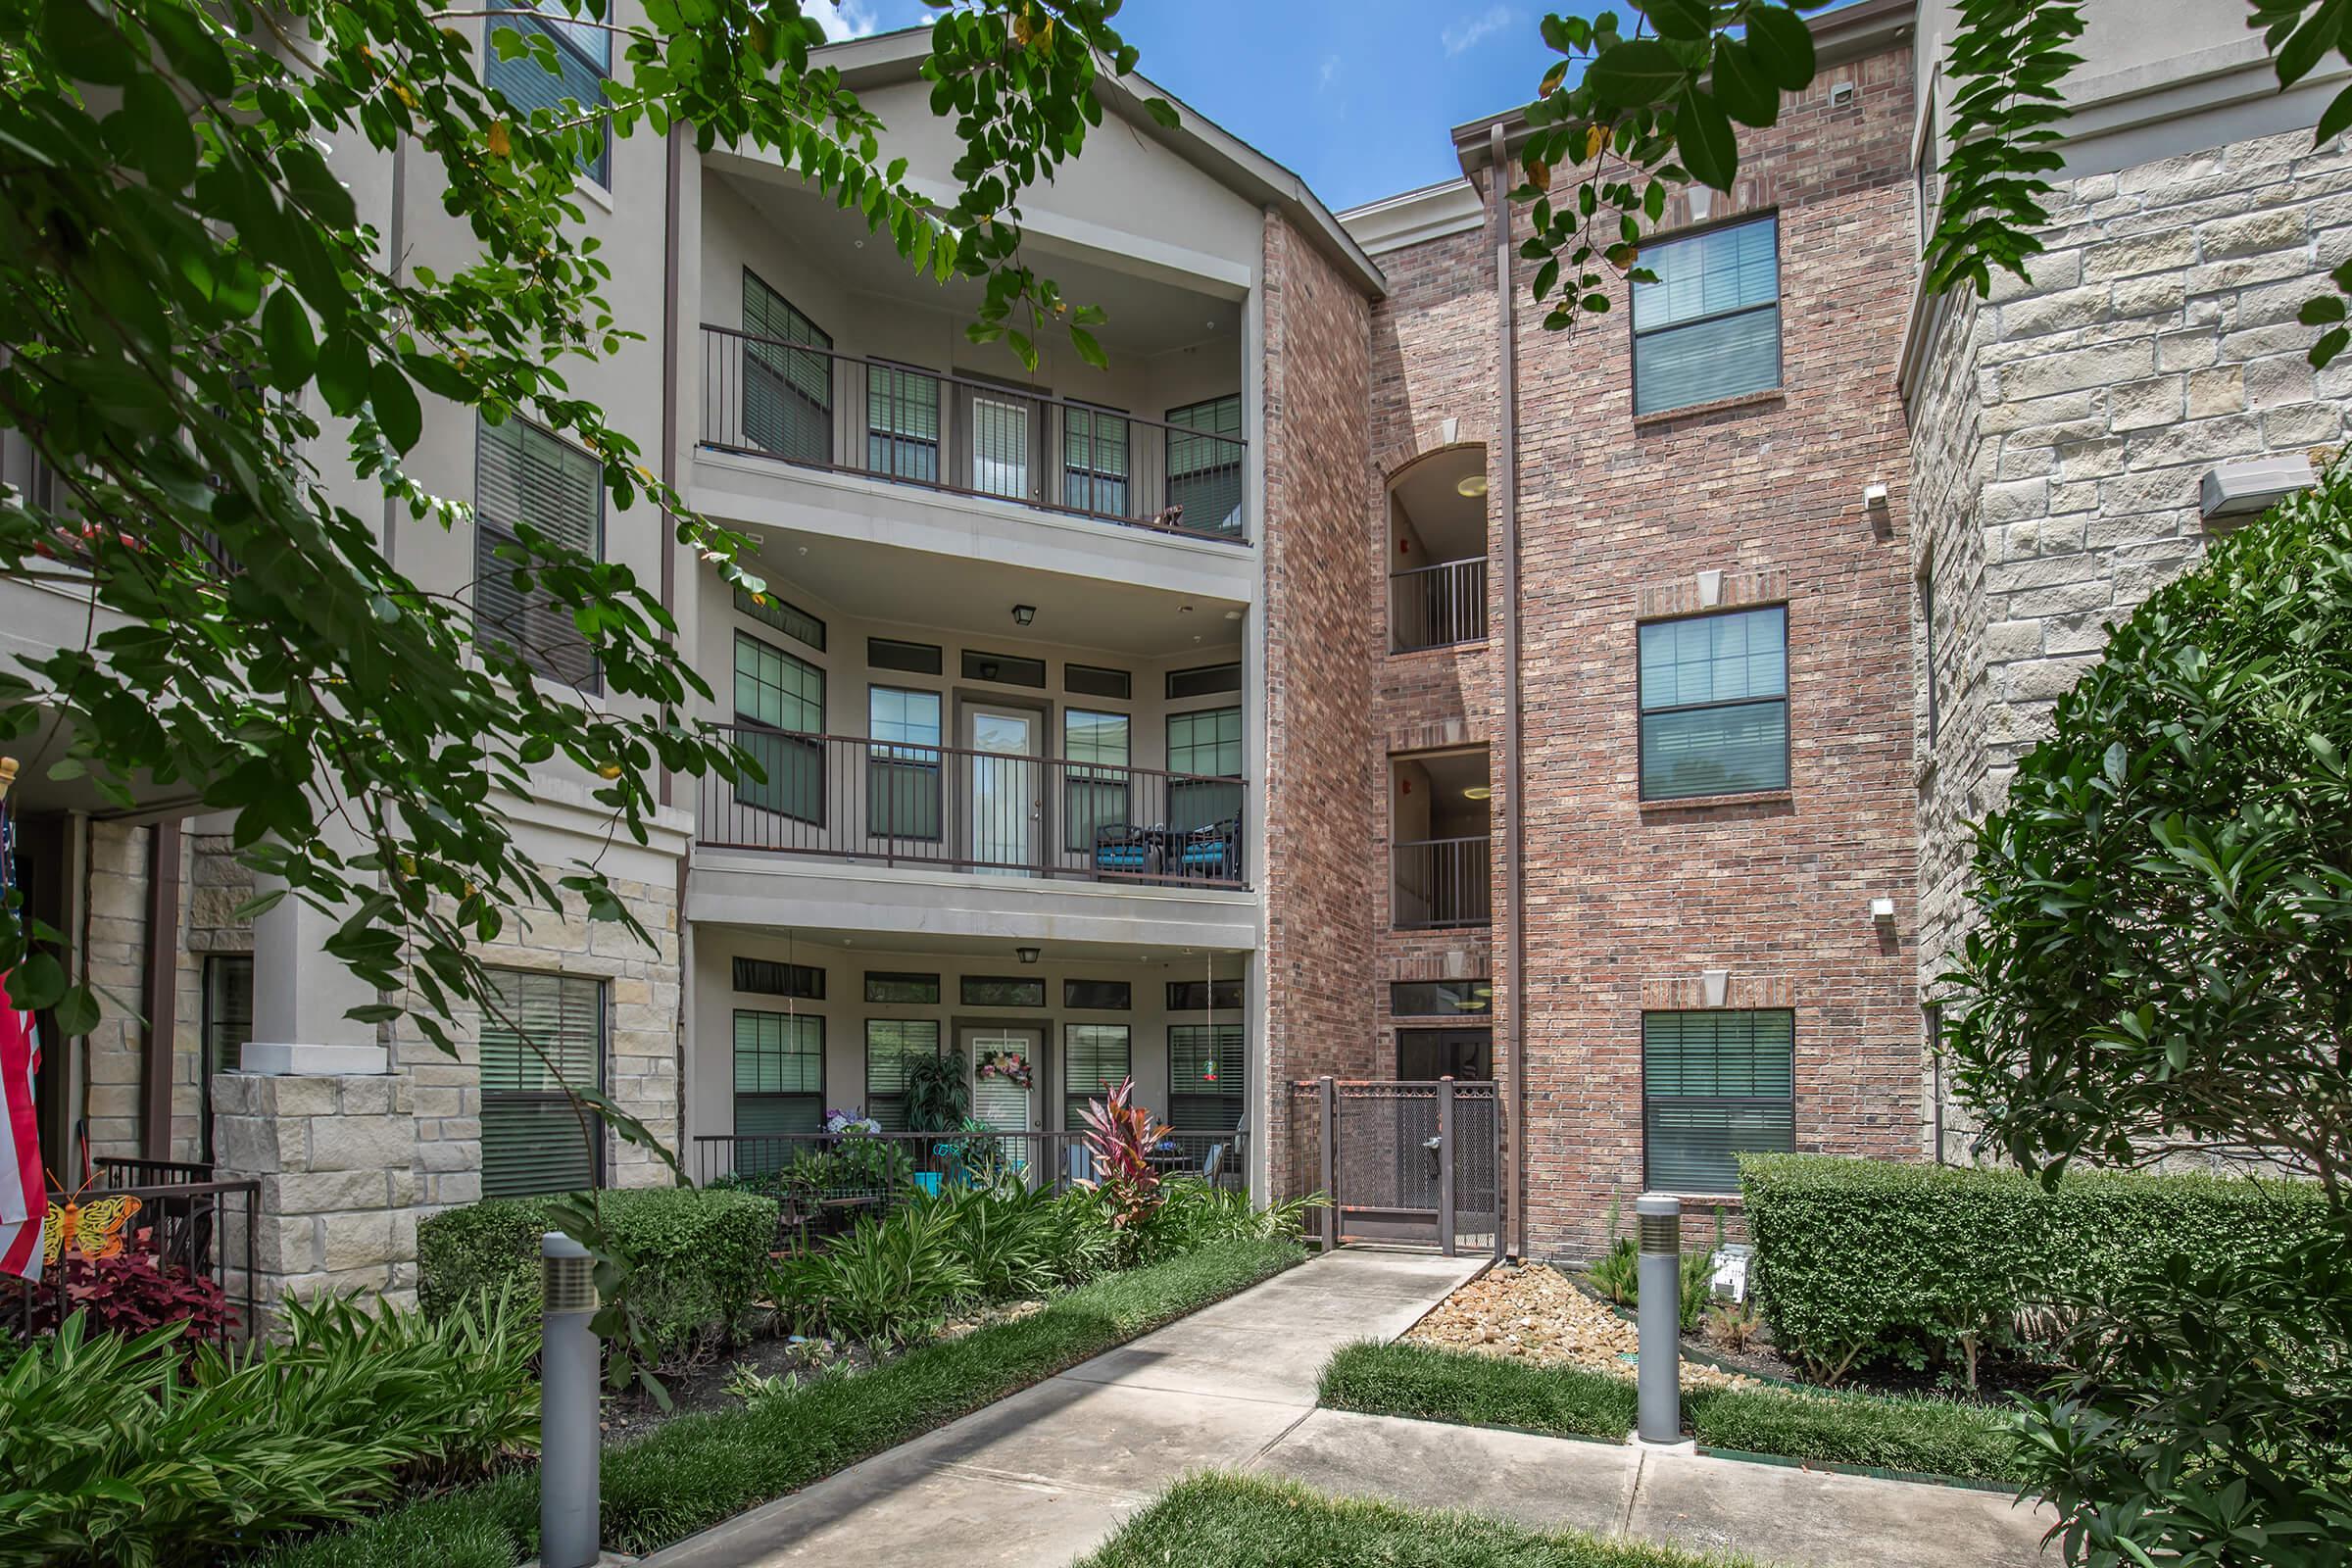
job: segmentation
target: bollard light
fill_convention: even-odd
[[[599,1353],[590,1322],[598,1307],[592,1258],[582,1244],[553,1231],[542,1237],[541,1568],[592,1568],[601,1558]]]
[[[1635,1203],[1640,1235],[1638,1327],[1638,1437],[1645,1444],[1677,1445],[1682,1441],[1679,1378],[1680,1331],[1681,1201],[1669,1194],[1642,1194]]]

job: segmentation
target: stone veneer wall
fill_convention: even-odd
[[[191,830],[182,835],[181,936],[176,972],[177,999],[172,1065],[172,1156],[174,1160],[200,1160],[205,1147],[203,1060],[205,1012],[204,968],[209,956],[252,954],[254,941],[251,918],[234,912],[255,894],[253,872],[236,858],[226,834],[200,834]]]
[[[2290,132],[2061,183],[2030,281],[1998,273],[1990,298],[1947,300],[1932,323],[1910,407],[1914,443],[1913,572],[1934,585],[1938,722],[1934,746],[1927,736],[1925,638],[1914,594],[1920,927],[1918,980],[1926,996],[1966,931],[1969,825],[2002,801],[2017,759],[2044,732],[2055,702],[2097,658],[2111,624],[2200,557],[2206,535],[2197,505],[2201,474],[2221,461],[2333,447],[2341,441],[2352,361],[2315,373],[2304,357],[2316,334],[2294,316],[2352,250],[2352,152],[2344,141],[2315,151],[2309,132]],[[1941,1102],[1942,1153],[1966,1158],[1966,1112]]]
[[[1373,556],[1361,548],[1371,462],[1365,432],[1369,376],[1365,300],[1279,214],[1268,212],[1265,230],[1264,300],[1266,818],[1266,1079],[1275,1192],[1292,1191],[1297,1172],[1289,1168],[1291,1082],[1323,1074],[1371,1075],[1373,918],[1382,897],[1367,849],[1375,838],[1370,625],[1362,610],[1381,592]]]

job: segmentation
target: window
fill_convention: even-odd
[[[971,1006],[1043,1008],[1046,1004],[1045,982],[1041,979],[1015,977],[968,975],[961,978],[959,992],[962,1004]]]
[[[1168,1122],[1177,1132],[1232,1134],[1241,1126],[1245,1111],[1244,1029],[1240,1023],[1189,1023],[1168,1026],[1168,1054],[1170,1080]]]
[[[888,1132],[940,1130],[907,1128],[905,1103],[907,1059],[912,1056],[939,1054],[941,1026],[934,1020],[873,1020],[866,1022],[865,1113]]]
[[[1463,1014],[1490,1014],[1493,1010],[1493,984],[1487,979],[1397,983],[1391,984],[1391,1015],[1400,1017],[1440,1017]]]
[[[1936,223],[1936,211],[1940,196],[1940,150],[1936,92],[1940,83],[1933,73],[1924,113],[1922,138],[1916,151],[1917,163],[1915,177],[1920,251],[1924,254]]]
[[[867,662],[872,668],[937,676],[943,673],[943,650],[938,646],[881,638],[868,638]]]
[[[1917,578],[1925,644],[1924,651],[1927,738],[1931,750],[1936,746],[1939,733],[1939,698],[1936,626],[1936,609],[1932,567]]]
[[[822,1016],[738,1008],[733,1016],[734,1131],[739,1138],[821,1133],[824,1120],[824,1020]],[[773,1170],[789,1161],[793,1146],[781,1144],[736,1152],[737,1172]]]
[[[1064,1130],[1077,1131],[1085,1129],[1084,1109],[1091,1101],[1104,1099],[1131,1075],[1131,1031],[1127,1025],[1070,1023],[1064,1027]]]
[[[1070,695],[1124,701],[1130,700],[1132,695],[1132,678],[1128,671],[1118,669],[1075,663],[1064,663],[1064,689]]]
[[[939,383],[937,377],[921,370],[872,362],[866,368],[867,384],[868,466],[870,472],[935,484],[939,482]]]
[[[1241,666],[1237,662],[1222,664],[1171,671],[1165,676],[1165,696],[1172,701],[1241,692]]]
[[[1064,773],[1064,816],[1067,850],[1092,852],[1104,828],[1124,833],[1131,821],[1129,793],[1130,720],[1127,714],[1071,710],[1065,710],[1063,753],[1070,764]]]
[[[481,1169],[483,1198],[508,1198],[581,1191],[598,1185],[601,1174],[602,1122],[592,1116],[584,1133],[579,1112],[566,1088],[602,1090],[605,1031],[604,986],[596,979],[496,968],[487,971],[496,1008],[484,1007],[480,1022]]]
[[[1767,217],[1641,247],[1641,265],[1655,273],[1657,281],[1633,285],[1634,411],[1637,416],[1777,387],[1782,381],[1776,218]]]
[[[1047,684],[1047,665],[1043,661],[1019,656],[1007,656],[967,649],[961,654],[960,668],[964,679],[1043,689]]]
[[[865,976],[864,995],[868,1004],[937,1005],[942,1000],[941,978],[937,974],[886,971],[868,971]]]
[[[1075,405],[1064,408],[1063,505],[1074,509],[1123,518],[1128,515],[1130,488],[1130,423],[1123,415]]]
[[[1640,795],[1645,801],[1787,789],[1788,785],[1786,607],[1776,607],[1644,624],[1640,629]]]
[[[202,1120],[200,1135],[205,1161],[213,1159],[213,1122],[212,1076],[218,1073],[235,1070],[240,1063],[242,1047],[253,1037],[253,957],[243,954],[210,954],[203,958],[202,1071],[200,1098]]]
[[[483,84],[501,92],[512,106],[527,115],[545,109],[557,120],[575,118],[582,109],[602,105],[611,63],[611,34],[602,26],[557,14],[537,14],[533,7],[513,4],[513,0],[492,0],[491,9],[508,12],[489,21],[489,56],[484,68]],[[602,186],[611,189],[611,138],[609,118],[602,118],[588,134],[592,143],[582,156],[581,172]],[[514,34],[513,41],[502,43],[500,33]],[[553,51],[536,40],[546,38]]]
[[[1243,790],[1239,782],[1220,782],[1228,778],[1238,780],[1242,770],[1242,710],[1237,707],[1167,715],[1168,771],[1195,776],[1168,780],[1170,829],[1184,833],[1240,816]]]
[[[1397,1076],[1402,1081],[1431,1082],[1446,1077],[1469,1082],[1483,1082],[1492,1080],[1492,1028],[1399,1028],[1396,1032]]]
[[[1237,978],[1167,982],[1166,1007],[1170,1011],[1194,1011],[1237,1009],[1243,1005],[1243,981]]]
[[[823,821],[824,791],[822,734],[825,722],[825,673],[820,667],[739,630],[735,638],[734,705],[738,723],[763,727],[736,731],[736,743],[759,762],[767,776],[763,783],[745,776],[735,784],[737,802],[815,823]]]
[[[1793,1152],[1793,1014],[1784,1011],[1653,1012],[1642,1015],[1645,1182],[1651,1190],[1715,1195],[1738,1193],[1738,1153]]]
[[[1064,980],[1064,1006],[1071,1009],[1090,1010],[1130,1010],[1132,1006],[1132,984],[1122,980],[1077,979]]]
[[[818,652],[823,652],[826,645],[826,626],[821,619],[776,597],[771,590],[756,598],[741,587],[734,589],[734,605],[738,612],[754,618]]]
[[[830,351],[833,339],[747,268],[744,272],[742,310],[744,338],[743,439],[752,446],[791,461],[831,466],[833,446],[833,363],[828,353],[804,351],[783,345],[804,343],[813,350]]]
[[[868,745],[867,832],[870,837],[937,842],[942,836],[942,698],[935,692],[876,686],[869,688],[869,736],[878,744]]]
[[[593,457],[517,416],[496,425],[477,417],[474,552],[476,636],[538,672],[590,691],[600,686],[596,662],[569,610],[555,604],[542,584],[519,590],[514,581],[519,561],[498,556],[500,549],[519,550],[518,534],[525,525],[544,541],[596,557],[602,556],[602,470]]]
[[[1243,532],[1243,458],[1241,398],[1236,394],[1169,410],[1167,422],[1167,494],[1173,515],[1168,521],[1189,530],[1237,537]]]
[[[738,993],[780,996],[806,1000],[824,1000],[826,993],[826,975],[823,969],[815,966],[738,956],[732,959],[732,987]]]

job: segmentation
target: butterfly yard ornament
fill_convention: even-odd
[[[55,1266],[63,1255],[74,1253],[93,1261],[120,1256],[123,1248],[123,1232],[129,1220],[145,1205],[139,1198],[120,1195],[100,1197],[83,1205],[78,1190],[62,1204],[50,1202],[43,1250],[45,1266]]]

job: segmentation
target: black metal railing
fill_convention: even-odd
[[[1001,874],[1223,888],[1244,888],[1245,782],[1235,779],[736,724],[720,728],[764,770],[764,781],[705,776],[698,837],[704,845]]]
[[[109,1158],[98,1161],[98,1180],[75,1194],[51,1193],[48,1200],[64,1213],[70,1201],[76,1224],[60,1241],[58,1258],[46,1264],[37,1283],[0,1277],[0,1331],[22,1342],[52,1331],[75,1309],[74,1289],[87,1284],[95,1270],[117,1265],[85,1253],[85,1240],[101,1254],[111,1250],[133,1266],[209,1282],[219,1291],[229,1315],[227,1338],[249,1339],[255,1331],[255,1219],[259,1181],[214,1181],[209,1167],[178,1162]],[[125,1175],[153,1176],[154,1180],[122,1181]],[[85,1239],[83,1216],[94,1216]],[[112,1200],[128,1200],[127,1211]]]
[[[1473,557],[1396,572],[1390,577],[1391,651],[1396,653],[1484,641],[1487,636],[1487,560]]]
[[[1488,925],[1491,920],[1491,841],[1487,836],[1400,842],[1393,847],[1393,923],[1396,929],[1422,929]]]
[[[963,495],[986,496],[1115,523],[1246,544],[1247,442],[1236,435],[1127,414],[1030,390],[706,324],[702,446]]]

